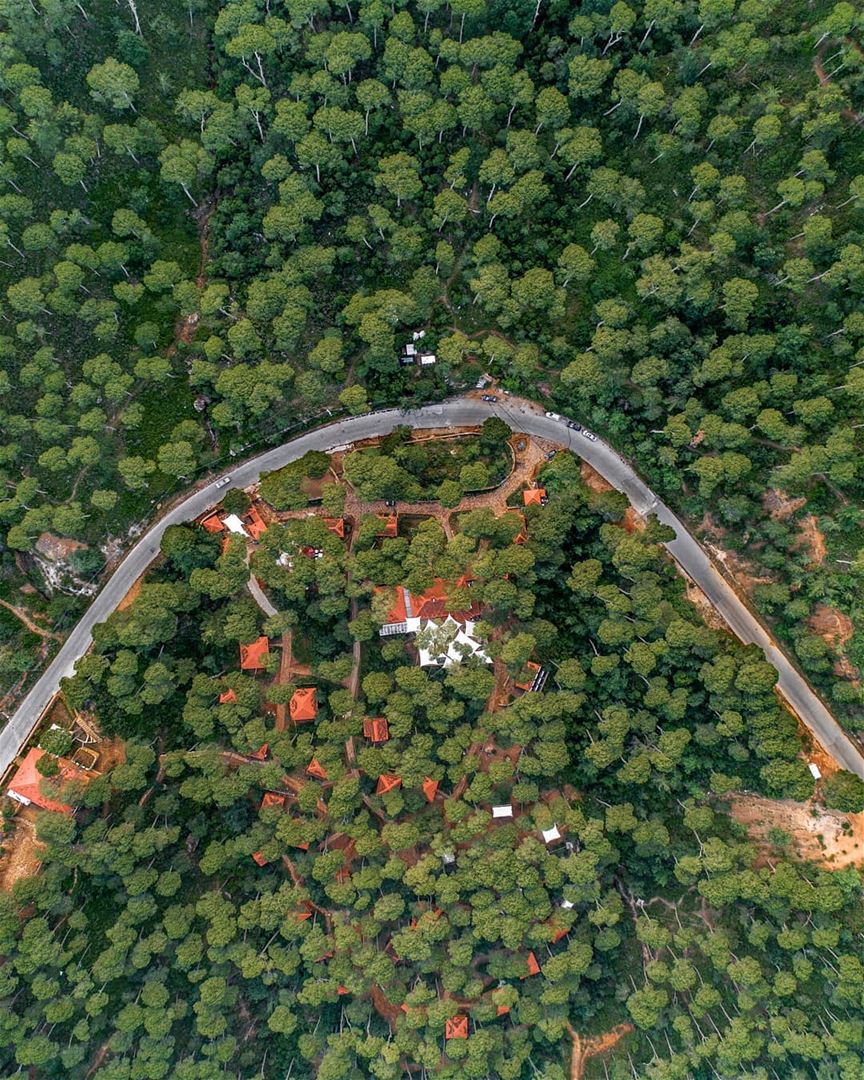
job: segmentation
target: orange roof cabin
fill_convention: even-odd
[[[230,688],[219,695],[219,704],[236,703],[238,700],[234,689]]]
[[[514,681],[514,686],[518,689],[527,692],[540,692],[544,687],[548,677],[548,671],[535,662],[528,660],[520,673]]]
[[[301,688],[295,691],[289,703],[289,712],[291,720],[297,723],[311,721],[317,717],[317,692],[315,687]]]
[[[242,670],[261,671],[264,667],[264,662],[269,655],[269,639],[265,636],[261,636],[253,643],[240,645],[240,666]]]
[[[222,532],[225,527],[215,512],[202,519],[200,523],[203,528],[209,532],[216,534]]]
[[[335,518],[325,517],[323,520],[326,528],[341,539],[345,539],[346,529],[344,518]]]
[[[379,777],[375,793],[377,795],[382,795],[399,788],[402,784],[402,778],[394,775],[382,774]]]
[[[254,752],[249,754],[248,757],[257,761],[264,761],[267,759],[269,751],[269,743],[264,743]]]
[[[383,718],[365,718],[363,724],[363,735],[374,743],[379,743],[389,741],[389,726],[387,720]]]
[[[528,970],[526,975],[520,976],[522,979],[539,974],[541,970],[539,964],[533,951],[530,951],[527,958],[527,964]]]
[[[525,506],[534,505],[544,505],[547,496],[545,488],[530,488],[523,491],[523,502]]]
[[[74,808],[41,793],[40,786],[46,778],[37,770],[37,764],[46,753],[38,747],[31,747],[22,763],[12,778],[6,792],[9,797],[25,806],[34,805],[40,808],[67,814],[72,814]],[[76,780],[87,782],[90,778],[87,773],[72,762],[62,758],[56,758],[60,771],[54,779],[60,782],[66,782]]]
[[[259,867],[263,867],[267,865],[269,861],[263,854],[260,850],[255,852],[250,856]]]
[[[284,808],[286,801],[286,796],[271,792],[265,792],[260,805],[260,809],[275,807]]]
[[[253,504],[243,518],[243,523],[254,540],[259,540],[267,530],[267,523],[264,521],[256,507]]]
[[[427,802],[432,803],[434,802],[438,791],[439,781],[426,777],[422,785],[422,789]]]
[[[388,515],[379,515],[379,521],[382,523],[378,533],[378,537],[394,538],[398,536],[398,517],[396,513],[392,513]]]
[[[326,770],[321,764],[315,756],[314,756],[305,770],[306,774],[315,778],[322,780],[328,780],[328,775]]]
[[[478,617],[481,612],[481,605],[475,600],[467,608],[459,606],[448,599],[447,582],[441,578],[436,578],[431,586],[420,594],[413,594],[404,586],[397,586],[393,592],[393,602],[387,614],[385,627],[399,627],[410,619],[439,619],[449,615],[458,621],[467,621]],[[470,583],[469,575],[464,575],[456,583],[457,588],[466,588]],[[375,592],[384,591],[382,587]]]
[[[468,1016],[460,1014],[447,1020],[445,1024],[445,1037],[447,1040],[454,1039],[468,1039]]]

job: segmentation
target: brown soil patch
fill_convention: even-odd
[[[771,584],[775,579],[771,576],[756,576],[750,563],[736,552],[728,551],[711,542],[705,541],[704,546],[740,590],[748,596],[752,595],[755,587],[761,584]]]
[[[806,504],[806,498],[802,497],[790,498],[783,490],[770,488],[765,491],[762,501],[763,507],[773,520],[784,520],[794,514]]]
[[[768,838],[768,832],[774,828],[780,829],[791,837],[791,850],[800,858],[817,863],[829,869],[864,865],[864,814],[844,814],[838,811],[825,809],[812,802],[800,803],[789,800],[775,800],[749,795],[734,795],[729,800],[729,809],[733,818],[746,827],[753,841],[760,847],[762,864],[769,862],[773,848]]]
[[[812,566],[821,566],[824,562],[827,552],[825,539],[818,526],[818,520],[815,515],[810,514],[802,519],[799,526],[799,535],[794,546],[806,548],[810,555]]]
[[[628,506],[624,514],[622,521],[623,528],[629,533],[640,532],[644,531],[646,527],[646,522],[643,516],[638,513],[633,506]]]
[[[635,1030],[630,1023],[619,1024],[609,1031],[600,1035],[584,1038],[578,1034],[568,1021],[566,1029],[573,1043],[570,1072],[570,1080],[582,1080],[587,1063],[592,1058],[605,1053],[614,1048],[621,1039]]]
[[[35,875],[41,866],[43,846],[37,841],[35,834],[35,824],[39,811],[33,807],[21,807],[15,816],[12,833],[3,840],[3,854],[0,858],[0,891],[9,892],[18,880]]]
[[[580,470],[582,481],[589,490],[596,493],[601,493],[614,490],[614,487],[591,466],[586,461],[582,460],[580,464]]]
[[[125,744],[122,739],[115,737],[110,739],[105,739],[90,747],[100,755],[95,768],[101,773],[105,773],[117,766],[126,763]]]
[[[132,605],[140,593],[143,583],[144,575],[135,581],[129,590],[121,600],[117,606],[117,610],[121,611]]]
[[[861,676],[860,670],[850,662],[845,653],[845,646],[854,634],[854,626],[849,616],[835,608],[818,602],[808,620],[809,627],[822,638],[837,655],[833,668],[834,673],[839,677],[854,681],[859,680]]]
[[[66,537],[60,537],[46,531],[39,535],[34,548],[46,558],[54,562],[67,562],[69,558],[75,551],[87,548],[88,544]]]

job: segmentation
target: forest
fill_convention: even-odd
[[[5,1074],[26,1068],[38,1077],[399,1077],[407,1075],[567,1079],[579,1035],[615,1031],[623,1048],[602,1064],[610,1078],[749,1077],[862,1076],[861,881],[856,869],[829,870],[795,859],[787,836],[775,833],[764,858],[728,812],[727,796],[742,789],[805,800],[813,791],[794,720],[775,700],[773,671],[758,651],[704,625],[661,547],[666,527],[622,528],[620,497],[588,492],[573,456],[559,454],[541,473],[549,504],[497,515],[484,509],[459,514],[451,538],[434,518],[390,538],[373,515],[360,521],[349,544],[318,515],[271,522],[255,547],[252,566],[279,612],[267,619],[246,592],[245,540],[234,535],[224,542],[199,525],[173,526],[164,537],[162,556],[131,604],[99,626],[95,646],[63,689],[67,701],[125,740],[125,760],[88,782],[44,780],[78,815],[41,811],[35,829],[44,849],[42,871],[0,897],[4,1015],[0,1049]],[[488,653],[438,670],[419,667],[409,638],[379,634],[397,582],[419,597],[443,579],[448,612],[477,607],[475,630]],[[263,637],[270,650],[247,667],[243,649]],[[539,692],[525,676],[530,665],[550,676]]]
[[[127,547],[180,490],[328,418],[444,400],[484,382],[579,419],[626,456],[717,557],[853,736],[864,729],[861,407],[864,396],[864,8],[841,0],[0,0],[0,719],[9,715]],[[779,706],[763,655],[702,622],[661,550],[665,529],[625,530],[619,497],[586,489],[569,454],[543,467],[548,504],[509,514],[461,513],[448,536],[436,518],[384,536],[376,516],[360,517],[347,542],[318,516],[291,519],[314,498],[337,521],[344,502],[315,458],[264,478],[260,493],[277,514],[254,545],[250,567],[278,612],[267,617],[248,590],[250,547],[193,525],[172,528],[136,599],[103,624],[63,695],[125,745],[124,760],[82,787],[44,774],[80,811],[40,816],[43,870],[0,896],[0,1056],[5,1074],[104,1080],[233,1077],[568,1077],[582,1040],[618,1031],[609,1055],[583,1062],[586,1077],[647,1080],[858,1080],[862,1073],[864,966],[859,872],[801,862],[781,830],[760,847],[728,811],[738,792],[805,802],[815,793],[793,717]],[[495,484],[510,465],[499,429],[421,451],[405,434],[345,457],[345,476],[364,500],[434,500],[446,509]],[[484,652],[439,671],[417,666],[414,644],[380,635],[401,586],[419,596],[443,583],[452,610],[469,609]],[[840,811],[860,811],[860,789],[841,773],[817,793]],[[315,688],[315,723],[290,721],[294,691]],[[240,668],[239,653],[265,638],[259,667]],[[542,693],[524,689],[533,663],[549,676]],[[250,500],[232,491],[223,510],[245,516]],[[419,339],[435,363],[404,362]],[[458,646],[425,630],[431,652]]]

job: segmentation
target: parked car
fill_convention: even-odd
[[[488,394],[482,394],[482,400],[486,402],[495,403],[498,401],[498,397],[494,395]]]
[[[385,506],[389,508],[395,508],[396,504],[396,500],[395,500],[389,499],[391,500],[385,500]]]
[[[576,431],[581,431],[582,429],[581,425],[575,421],[571,420],[567,420],[567,427]]]
[[[596,435],[584,428],[582,432],[583,436],[591,441],[596,441]]]
[[[225,476],[216,481],[215,487],[222,488],[230,484],[231,480],[231,476]]]
[[[556,456],[558,451],[555,449],[548,451],[545,456],[545,460],[550,461]]]
[[[545,417],[556,421],[560,421],[562,417],[558,413],[550,411],[545,411]]]

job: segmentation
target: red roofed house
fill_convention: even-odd
[[[338,536],[339,538],[344,539],[346,530],[344,518],[335,518],[325,517],[323,520],[328,530]]]
[[[527,958],[527,962],[528,970],[526,975],[520,976],[522,979],[539,974],[541,970],[539,964],[533,951],[530,951]]]
[[[365,737],[376,743],[389,741],[389,728],[387,720],[383,718],[365,718],[363,724],[363,733]]]
[[[420,627],[414,620],[429,619],[439,619],[449,615],[458,622],[464,623],[477,618],[481,612],[481,605],[476,600],[466,607],[450,602],[447,593],[447,584],[443,578],[436,578],[431,587],[418,595],[411,594],[405,586],[397,586],[394,591],[392,606],[388,612],[385,625],[380,632],[382,637],[416,630]],[[457,588],[466,588],[471,579],[465,574],[456,584]]]
[[[545,488],[531,488],[523,491],[523,502],[525,506],[534,505],[543,505],[546,498],[546,492]]]
[[[439,784],[439,781],[426,777],[422,785],[422,789],[427,801],[432,804],[435,800]]]
[[[225,527],[216,513],[212,513],[203,519],[200,523],[204,529],[211,533],[215,534],[223,531]]]
[[[258,750],[248,755],[251,758],[258,761],[264,761],[267,759],[269,751],[269,744],[265,743],[260,746]]]
[[[260,809],[263,809],[276,806],[282,808],[285,806],[286,796],[271,792],[266,792],[263,797],[260,805]]]
[[[292,721],[296,723],[314,720],[317,715],[317,690],[313,688],[301,688],[295,691],[289,703],[289,713]]]
[[[322,766],[316,757],[314,756],[305,770],[307,775],[317,778],[321,780],[326,780],[328,776],[326,769]]]
[[[382,526],[378,533],[378,536],[390,538],[394,538],[398,536],[398,516],[394,513],[387,515],[378,515]]]
[[[238,699],[235,692],[231,687],[229,689],[220,694],[218,699],[220,704],[232,703],[236,703]]]
[[[264,857],[262,851],[257,851],[252,854],[252,858],[259,867],[263,867],[268,864],[269,860]]]
[[[73,813],[73,808],[41,793],[40,786],[46,778],[37,770],[36,766],[46,752],[37,747],[31,747],[24,760],[12,778],[6,793],[9,797],[26,806],[34,805],[43,809],[69,814]],[[62,783],[75,780],[86,782],[90,779],[89,774],[70,761],[62,758],[57,758],[60,773],[53,779]]]
[[[265,636],[261,636],[253,643],[240,645],[240,666],[242,670],[261,671],[264,666],[264,661],[269,655],[269,639]]]
[[[375,793],[378,795],[385,794],[392,790],[399,788],[402,784],[402,779],[394,775],[382,774],[379,778]]]
[[[261,517],[256,507],[252,505],[244,516],[243,522],[247,530],[254,540],[259,540],[267,530],[267,524]]]
[[[468,1035],[468,1016],[460,1014],[447,1020],[445,1024],[445,1039],[467,1039]]]

